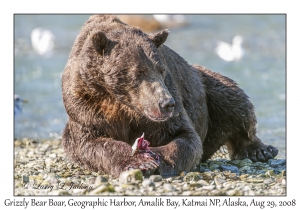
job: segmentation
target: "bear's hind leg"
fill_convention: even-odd
[[[263,144],[260,139],[256,135],[256,118],[253,105],[242,89],[238,87],[237,83],[233,80],[220,74],[199,66],[193,66],[200,71],[202,77],[202,81],[205,86],[207,105],[209,113],[209,128],[203,145],[204,149],[204,153],[201,160],[205,160],[211,157],[222,145],[226,144],[227,148],[228,148],[231,159],[241,159],[248,158],[255,162],[256,161],[264,162],[274,157],[278,154],[278,150],[272,146]]]

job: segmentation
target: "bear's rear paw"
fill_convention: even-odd
[[[233,159],[243,159],[248,158],[254,162],[260,161],[261,162],[265,162],[269,160],[269,159],[273,159],[278,153],[278,149],[270,145],[266,146],[268,145],[261,144],[259,145],[255,144],[252,144],[240,151],[235,155]]]

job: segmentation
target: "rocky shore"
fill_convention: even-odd
[[[15,140],[14,155],[14,196],[39,195],[104,195],[121,196],[125,195],[144,196],[174,195],[193,196],[218,196],[222,195],[229,196],[286,195],[286,159],[271,159],[266,163],[258,162],[254,163],[248,159],[232,161],[226,158],[226,149],[222,148],[218,153],[214,155],[213,159],[198,165],[193,172],[186,173],[182,172],[175,177],[164,178],[159,175],[152,175],[145,178],[140,170],[133,170],[123,172],[118,179],[113,179],[109,176],[85,170],[72,163],[66,158],[61,144],[61,140],[48,140],[36,142],[30,139],[24,139],[20,140]]]

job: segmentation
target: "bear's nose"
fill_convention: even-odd
[[[167,112],[173,112],[175,104],[175,102],[173,98],[166,98],[162,100],[159,104],[161,110]]]

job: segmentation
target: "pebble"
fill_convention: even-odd
[[[186,174],[183,179],[184,182],[194,181],[196,182],[203,178],[200,174],[199,172],[190,172]]]
[[[155,184],[149,179],[147,179],[143,181],[142,184],[143,187],[148,187],[155,186]]]
[[[106,177],[99,175],[101,176],[97,176],[95,180],[94,185],[98,186],[109,181],[108,180]]]
[[[238,167],[234,166],[222,165],[220,167],[222,171],[229,171],[233,173],[239,174],[239,170]]]
[[[134,170],[123,171],[120,175],[119,178],[119,182],[120,184],[124,183],[133,182],[137,180],[143,180],[143,176],[142,171],[138,169],[134,169]]]
[[[173,185],[168,183],[165,183],[163,186],[163,190],[166,192],[171,192],[175,190]]]
[[[226,183],[226,180],[216,177],[215,176],[214,180],[217,186],[218,185],[222,185],[225,181]]]
[[[157,182],[162,181],[162,176],[160,175],[152,175],[149,177],[149,181],[150,180],[154,182]]]
[[[102,192],[111,191],[108,185],[102,185],[98,187],[90,192],[89,195],[96,195],[102,193]]]
[[[195,171],[186,173],[182,170],[177,177],[168,177],[164,178],[159,175],[154,175],[144,176],[140,169],[121,172],[119,179],[113,179],[108,175],[88,171],[69,161],[65,156],[64,150],[61,147],[61,140],[35,142],[29,139],[15,141],[14,195],[17,196],[68,195],[93,195],[122,196],[126,195],[133,196],[175,196],[179,195],[188,196],[221,196],[225,195],[230,196],[240,196],[244,195],[251,196],[286,196],[286,159],[274,159],[270,160],[266,163],[259,162],[253,163],[250,159],[239,160],[215,159],[206,161],[195,167]],[[31,185],[34,181],[50,186],[54,186],[52,190],[46,189],[37,189]],[[72,183],[78,185],[87,186],[83,189],[75,189],[69,190]],[[58,188],[63,182],[64,188]]]

